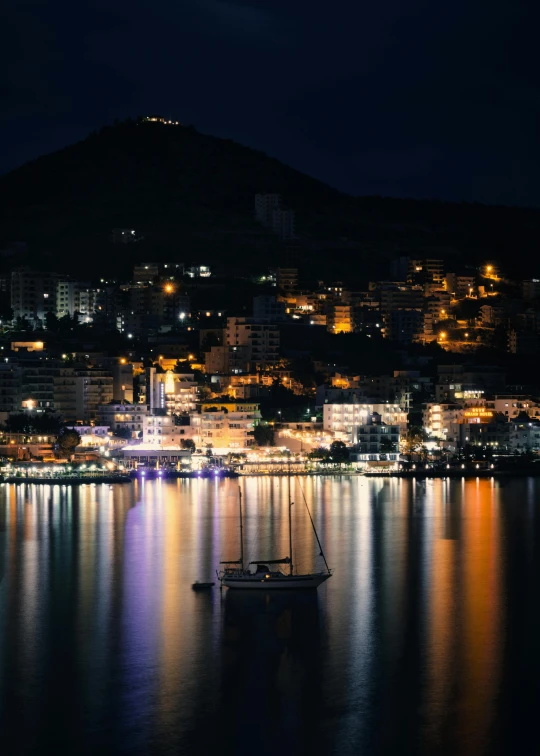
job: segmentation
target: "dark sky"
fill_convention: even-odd
[[[0,173],[85,136],[89,131],[117,117],[157,112],[194,125],[202,131],[231,138],[266,152],[341,189],[355,193],[540,205],[540,105],[538,41],[540,12],[534,0],[455,0],[451,3],[423,0],[368,2],[357,0],[115,0],[3,0],[0,9],[1,46],[0,111]]]

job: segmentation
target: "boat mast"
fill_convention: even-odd
[[[240,529],[240,555],[241,553],[240,560],[242,572],[244,569],[244,555],[243,532],[243,525],[242,502],[242,494],[240,486],[239,489],[239,507]]]
[[[291,487],[290,480],[291,476],[290,463],[290,452],[289,450],[288,463],[288,511],[289,533],[289,554],[290,556],[289,573],[292,577],[293,571],[293,554],[292,531],[292,509],[293,503],[291,500]]]

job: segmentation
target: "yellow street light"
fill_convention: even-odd
[[[164,289],[166,293],[171,293],[174,291],[174,287],[171,283],[165,285]]]

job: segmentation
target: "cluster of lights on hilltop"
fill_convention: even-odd
[[[182,125],[179,121],[168,120],[163,117],[159,116],[148,116],[141,118],[142,122],[152,122],[159,123],[167,125]]]

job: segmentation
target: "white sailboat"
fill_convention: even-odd
[[[240,556],[239,560],[219,562],[223,566],[217,574],[220,581],[220,587],[225,586],[231,589],[269,590],[297,589],[315,589],[333,575],[328,565],[312,518],[304,496],[305,503],[320,551],[326,566],[326,571],[304,574],[295,574],[293,562],[293,543],[291,510],[293,505],[290,496],[290,478],[289,480],[288,522],[289,528],[289,555],[281,559],[260,560],[252,561],[245,568],[244,557],[243,531],[242,493],[239,488],[240,549]],[[277,570],[276,565],[288,565],[288,571]]]

